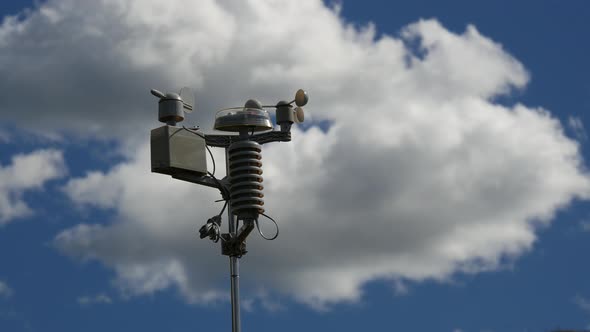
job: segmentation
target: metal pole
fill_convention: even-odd
[[[241,332],[240,315],[239,290],[239,262],[238,257],[232,256],[229,257],[230,267],[231,293],[232,326],[232,332]],[[231,199],[228,203],[228,223],[231,236],[236,236],[238,231],[235,219],[232,212]],[[229,177],[229,163],[228,148],[225,149],[226,159],[226,173]]]
[[[240,315],[239,292],[239,262],[237,257],[230,256],[230,261],[231,287],[231,295],[232,317],[232,332],[241,332],[240,319]]]

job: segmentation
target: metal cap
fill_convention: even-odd
[[[173,125],[184,120],[184,115],[183,104],[182,100],[178,94],[174,93],[166,93],[164,97],[159,100],[159,121],[172,125]]]

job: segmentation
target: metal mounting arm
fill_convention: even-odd
[[[227,199],[226,195],[229,191],[229,181],[227,176],[220,180],[217,180],[211,176],[207,175],[199,176],[189,172],[177,172],[171,175],[173,178],[193,183],[215,188],[220,190],[224,199]]]
[[[246,239],[251,232],[254,228],[254,220],[246,220],[243,225],[238,231],[236,236],[231,233],[221,234],[222,242],[222,255],[226,255],[232,257],[241,257],[247,253],[246,246]]]
[[[273,142],[287,142],[291,141],[291,133],[288,131],[285,132],[281,131],[271,131],[267,132],[253,135],[248,137],[249,140],[255,141],[262,144]],[[243,140],[243,137],[236,135],[205,135],[206,143],[207,145],[215,147],[222,147],[226,148],[234,142],[238,141]]]

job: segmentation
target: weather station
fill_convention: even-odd
[[[214,128],[218,133],[203,133],[198,127],[190,128],[177,125],[185,119],[185,112],[192,112],[194,107],[194,92],[188,88],[182,88],[179,93],[163,93],[152,88],[151,93],[159,99],[159,121],[166,124],[151,131],[151,168],[152,172],[165,174],[177,179],[218,189],[224,202],[220,213],[210,218],[199,230],[200,239],[208,238],[216,243],[221,241],[221,254],[229,257],[230,267],[232,322],[232,332],[241,332],[240,320],[239,289],[239,259],[247,253],[246,239],[255,228],[265,240],[275,240],[279,234],[279,228],[275,220],[265,214],[264,204],[261,145],[272,142],[291,142],[291,125],[305,121],[303,107],[308,101],[308,94],[303,90],[298,90],[292,102],[280,101],[275,105],[263,105],[256,100],[250,98],[242,107],[232,107],[216,111]],[[209,147],[225,147],[226,169],[226,176],[220,179],[215,176],[215,160]],[[271,237],[265,236],[259,228],[259,219],[262,215],[275,223],[276,231]],[[228,229],[227,233],[222,233],[222,215],[227,208]],[[273,125],[271,117],[267,109],[275,109],[276,130]],[[207,152],[211,158],[213,169],[210,173],[207,168]],[[220,130],[229,134],[219,134]]]

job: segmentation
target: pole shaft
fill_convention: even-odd
[[[232,325],[232,332],[241,332],[239,293],[239,262],[238,257],[231,256],[229,257],[230,267],[231,297]],[[234,218],[230,199],[228,202],[228,221],[229,231],[232,236],[237,236],[237,220]],[[226,173],[229,177],[229,161],[228,148],[225,149],[226,161]]]
[[[231,295],[232,317],[232,332],[240,332],[241,330],[240,322],[239,285],[239,261],[237,257],[230,256],[230,261],[231,287]]]

